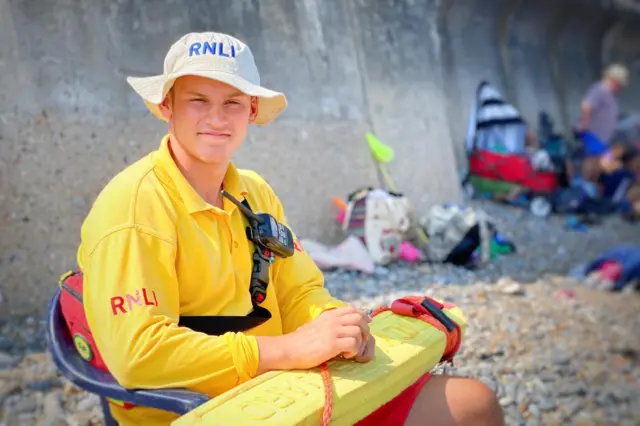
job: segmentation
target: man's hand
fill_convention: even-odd
[[[579,132],[583,132],[587,130],[590,121],[591,111],[591,104],[587,101],[583,101],[581,104],[581,115],[577,130]]]
[[[603,171],[607,173],[612,173],[620,168],[622,168],[622,162],[616,159],[608,157],[605,155],[600,158],[600,166]]]
[[[361,310],[351,307],[341,307],[325,311],[314,320],[298,328],[295,332],[280,336],[257,336],[260,355],[257,375],[273,370],[310,369],[340,355],[348,359],[354,359],[359,362],[367,362],[372,359],[375,349],[375,341],[370,334],[368,325],[371,321],[370,317]]]
[[[358,355],[354,358],[356,362],[366,363],[370,361],[374,358],[375,353],[376,343],[374,336],[369,334],[369,338],[364,342]]]
[[[292,369],[305,369],[314,367],[341,354],[348,359],[357,357],[362,351],[370,336],[369,327],[370,317],[360,310],[352,307],[341,307],[324,312],[311,322],[302,326],[296,331],[284,336],[284,346]]]

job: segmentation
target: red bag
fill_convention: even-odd
[[[86,319],[83,302],[83,273],[79,270],[68,272],[61,277],[60,282],[61,291],[60,300],[61,311],[69,330],[76,348],[83,359],[84,359],[96,368],[106,371],[108,370],[98,350]]]
[[[109,372],[98,350],[87,321],[83,303],[83,274],[81,270],[75,271],[70,271],[61,276],[60,281],[61,292],[60,297],[60,305],[62,313],[76,348],[82,358],[95,367],[101,370]],[[107,398],[110,403],[117,405],[125,409],[136,407],[132,404]]]

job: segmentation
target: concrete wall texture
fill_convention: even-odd
[[[399,188],[407,194],[419,213],[434,203],[460,200],[457,170],[464,160],[463,144],[470,104],[479,81],[486,79],[499,87],[533,124],[540,109],[546,109],[565,130],[577,116],[577,105],[587,86],[599,77],[603,62],[623,60],[632,68],[632,86],[622,97],[623,108],[639,110],[637,94],[640,86],[640,26],[636,25],[636,1],[401,0],[228,0],[224,1],[78,0],[0,0],[0,269],[1,315],[42,313],[60,274],[74,266],[79,227],[95,196],[112,175],[157,146],[165,127],[148,113],[140,100],[125,82],[125,76],[160,74],[167,47],[186,32],[213,30],[231,33],[249,44],[257,60],[264,84],[289,95],[289,108],[272,126],[252,130],[235,161],[262,174],[281,196],[291,222],[298,235],[335,243],[340,237],[331,200],[361,186],[377,184],[376,171],[365,144],[364,133],[370,129],[396,150],[396,158],[389,169]]]

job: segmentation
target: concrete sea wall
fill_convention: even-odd
[[[60,274],[73,267],[81,222],[97,193],[112,175],[157,146],[164,124],[151,117],[124,77],[160,74],[165,52],[176,39],[190,31],[217,30],[233,34],[251,45],[265,85],[287,93],[290,108],[271,126],[253,129],[235,161],[242,167],[257,169],[273,186],[286,206],[288,217],[298,235],[335,243],[340,237],[331,200],[361,186],[377,184],[376,172],[365,143],[364,132],[371,130],[395,149],[396,157],[389,169],[399,188],[409,196],[418,213],[434,203],[460,200],[457,171],[464,161],[463,146],[470,104],[480,80],[492,81],[535,124],[538,112],[545,108],[565,131],[577,116],[577,106],[584,91],[600,74],[603,63],[622,59],[632,68],[632,85],[620,99],[625,110],[638,110],[640,33],[635,2],[589,1],[449,0],[325,0],[233,1],[67,0],[0,0],[0,269],[1,315],[42,312]]]

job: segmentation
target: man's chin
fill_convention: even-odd
[[[231,156],[229,150],[227,146],[218,146],[214,147],[209,147],[204,149],[200,151],[198,156],[201,161],[206,164],[213,165],[218,165],[227,164],[230,160]]]
[[[200,156],[200,161],[205,164],[213,166],[219,166],[226,165],[230,162],[230,158],[226,156]]]

